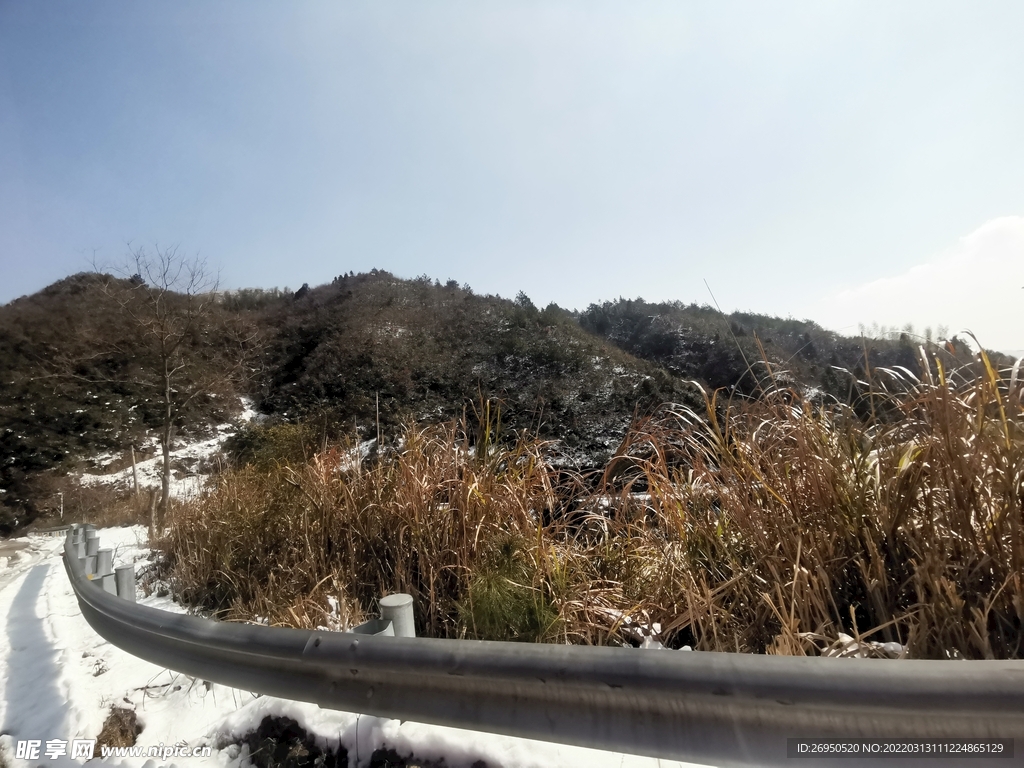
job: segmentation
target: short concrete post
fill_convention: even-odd
[[[112,559],[113,550],[109,549],[100,549],[97,553],[97,574],[100,576],[105,576],[108,574],[113,574]]]
[[[136,587],[134,565],[124,565],[115,568],[116,592],[118,596],[131,602],[136,602]]]
[[[390,620],[396,637],[416,637],[413,610],[413,599],[411,595],[402,593],[388,595],[382,598],[379,603],[382,620]]]
[[[80,540],[73,544],[73,550],[79,559],[84,559],[86,555],[85,548],[86,546],[84,541]]]
[[[84,570],[87,577],[91,578],[95,576],[97,572],[97,555],[94,554],[88,555],[84,558],[85,562]]]
[[[94,532],[88,532],[85,541],[86,549],[86,556],[91,556],[96,555],[99,549],[99,541],[98,534],[91,536],[88,534]]]
[[[104,591],[116,596],[117,592],[115,578],[115,573],[108,573],[100,575],[98,578]]]

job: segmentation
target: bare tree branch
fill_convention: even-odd
[[[142,246],[134,247],[128,242],[129,253],[123,264],[115,268],[120,280],[107,280],[102,286],[103,293],[118,305],[139,339],[154,352],[150,375],[159,392],[162,408],[162,423],[159,436],[163,455],[161,494],[157,517],[151,524],[158,533],[163,527],[169,503],[171,473],[170,456],[174,425],[187,405],[200,395],[209,391],[216,384],[197,372],[200,354],[195,336],[214,308],[213,298],[219,285],[219,278],[210,272],[205,259],[198,257],[189,258],[182,254],[177,244],[163,249],[158,245],[151,251]]]

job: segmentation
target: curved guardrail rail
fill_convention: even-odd
[[[795,766],[787,751],[787,738],[978,739],[1017,739],[1013,758],[943,761],[944,765],[1021,765],[1024,757],[1024,661],[979,661],[851,660],[373,636],[225,623],[157,610],[120,599],[90,581],[69,542],[63,560],[84,616],[96,632],[121,649],[158,665],[228,686],[342,710],[651,756],[722,765]],[[827,762],[797,760],[795,765],[856,765],[860,760],[840,759]]]

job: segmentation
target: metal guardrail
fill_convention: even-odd
[[[68,537],[64,561],[84,617],[97,633],[123,650],[158,665],[221,684],[283,698],[316,703],[322,707],[609,750],[727,766],[886,765],[886,760],[841,759],[821,760],[788,758],[787,738],[877,739],[1016,739],[1014,757],[941,761],[942,765],[1024,766],[1024,661],[852,660],[435,639],[372,636],[224,623],[157,610],[120,599],[88,579]]]

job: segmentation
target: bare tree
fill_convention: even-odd
[[[161,402],[161,424],[159,438],[163,456],[160,497],[151,526],[157,533],[163,529],[169,504],[171,473],[170,455],[175,423],[192,400],[212,389],[214,382],[205,366],[199,365],[206,322],[213,311],[219,281],[217,275],[211,272],[203,258],[183,256],[177,246],[149,251],[143,247],[132,247],[129,242],[129,255],[117,270],[124,279],[110,279],[104,285],[104,293],[118,304],[150,356],[139,375],[147,380],[156,390]],[[227,372],[222,369],[216,373],[222,382]]]

